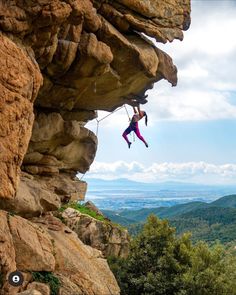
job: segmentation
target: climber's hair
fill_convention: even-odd
[[[145,125],[147,126],[148,121],[148,117],[146,112],[144,112],[145,120]]]

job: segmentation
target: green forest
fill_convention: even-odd
[[[135,211],[133,210],[122,210],[117,212],[111,211],[104,211],[105,215],[115,222],[127,227],[131,235],[134,236],[138,234],[142,229],[147,218],[151,213],[161,219],[168,219],[170,225],[176,228],[176,234],[180,235],[186,232],[191,232],[191,241],[195,243],[200,240],[202,240],[210,244],[214,244],[217,240],[224,244],[228,244],[236,239],[236,195],[228,195],[230,196],[225,196],[211,203],[197,202],[191,202],[170,207],[148,208]]]
[[[131,244],[130,253],[127,259],[111,257],[109,259],[110,266],[120,286],[122,295],[221,295],[236,295],[236,257],[232,249],[227,249],[218,243],[210,246],[205,242],[200,241],[195,244],[192,243],[190,234],[185,234],[177,236],[174,228],[170,226],[167,220],[161,220],[154,215],[150,215],[139,233],[132,239]]]

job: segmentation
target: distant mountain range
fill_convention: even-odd
[[[215,190],[224,189],[232,190],[236,191],[236,185],[208,185],[202,184],[190,183],[171,181],[162,182],[150,183],[139,182],[131,180],[125,178],[121,178],[112,180],[108,180],[93,178],[87,178],[86,181],[87,182],[89,186],[89,190],[93,190],[93,189],[98,187],[102,187],[103,189],[111,187],[119,187],[119,188],[123,187],[123,188],[127,187],[134,188],[138,189],[139,187],[152,189],[159,190],[179,190],[177,189],[184,190],[199,190],[197,191],[206,190],[211,190],[217,189]]]
[[[200,202],[193,202],[177,205],[170,207],[146,208],[139,210],[118,210],[120,211],[103,210],[104,214],[113,221],[129,228],[130,232],[134,234],[138,232],[149,215],[154,214],[161,218],[169,219],[171,225],[175,226],[178,234],[188,231],[192,232],[192,237],[193,241],[202,240],[209,242],[214,242],[215,240],[219,240],[224,243],[226,243],[236,239],[236,195],[228,195],[210,203]]]

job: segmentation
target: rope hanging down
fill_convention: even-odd
[[[128,118],[129,118],[129,122],[131,122],[131,119],[128,112],[126,105],[124,105]],[[132,132],[133,136],[133,142],[135,142],[135,136],[134,132]]]
[[[131,122],[131,119],[128,112],[126,105],[124,105],[124,107],[126,111],[127,115],[129,119],[129,122]]]
[[[99,120],[96,118],[97,125],[96,130],[96,136],[98,136],[99,124],[102,121],[114,113],[122,109],[122,108],[126,108],[125,109],[130,123],[131,119],[128,112],[126,105],[124,103],[124,105],[118,108],[112,112],[107,115],[103,117]],[[78,179],[81,180],[82,180],[86,173],[86,172]]]

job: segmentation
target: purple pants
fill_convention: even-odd
[[[136,135],[139,139],[145,143],[146,143],[145,140],[140,133],[138,125],[138,122],[133,122],[135,123],[131,123],[128,128],[124,131],[122,135],[126,141],[127,143],[131,143],[130,142],[127,136],[129,134],[133,131],[134,131]]]

